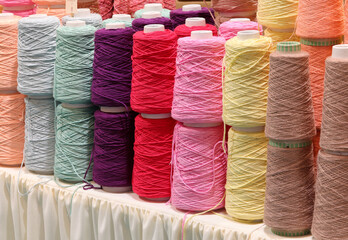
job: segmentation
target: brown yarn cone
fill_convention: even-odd
[[[337,156],[329,154],[322,150],[319,152],[318,167],[318,175],[316,185],[316,195],[313,218],[312,233],[316,240],[342,240],[347,239],[348,227],[348,223],[347,219],[348,215],[348,193],[347,189],[348,183],[348,156]]]
[[[266,193],[264,219],[265,224],[275,230],[283,230],[283,232],[299,233],[306,234],[311,227],[312,219],[314,196],[313,154],[313,150],[312,145],[301,148],[280,148],[268,145],[268,159],[266,179]]]
[[[316,134],[313,111],[309,75],[309,54],[305,52],[293,53],[277,52],[270,54],[270,69],[268,95],[267,112],[266,125],[265,132],[267,137],[278,140],[297,140],[310,139]]]
[[[326,60],[326,69],[324,87],[323,110],[322,129],[320,143],[321,148],[332,151],[339,151],[348,152],[348,86],[348,60],[342,59],[337,59],[330,57]]]

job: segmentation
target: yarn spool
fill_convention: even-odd
[[[132,14],[136,12],[138,10],[145,8],[145,7],[149,9],[158,8],[172,10],[176,8],[176,1],[174,0],[157,0],[156,3],[148,3],[148,1],[146,0],[133,0],[129,1],[129,6],[128,11]],[[169,11],[168,13],[168,19],[169,17]],[[120,6],[120,4],[117,5]],[[113,5],[116,6],[115,4]],[[114,8],[117,9],[116,7]]]
[[[319,240],[326,239],[338,240],[346,238],[346,233],[348,229],[345,221],[347,214],[348,197],[346,191],[346,187],[348,183],[347,173],[348,163],[348,156],[332,155],[320,149],[318,160],[318,174],[316,184],[314,211],[313,217],[312,232],[314,238]],[[339,232],[337,226],[341,231]]]
[[[314,168],[315,176],[317,176],[317,164],[318,156],[320,148],[320,140],[321,130],[322,129],[318,128],[316,130],[317,133],[315,137],[314,135],[313,142],[313,146],[314,162]]]
[[[99,3],[98,5],[98,0],[78,0],[78,5],[76,6],[80,9],[82,8],[86,9],[90,9],[91,13],[94,13],[99,14],[100,12]]]
[[[220,143],[222,140],[224,128],[221,124],[214,127],[208,127],[203,129],[195,127],[188,127],[181,123],[177,123],[174,130],[172,163],[173,167],[172,193],[171,202],[173,206],[181,210],[190,211],[203,211],[224,208],[223,198],[225,193],[224,188],[226,180],[226,157]],[[204,155],[200,154],[204,151]],[[219,146],[219,150],[216,146]]]
[[[11,13],[1,13],[0,16],[0,77],[0,91],[11,91],[16,90],[17,86],[17,66],[18,68],[17,59],[17,51],[18,33],[18,29],[17,24],[21,17],[15,16]]]
[[[134,121],[135,114],[133,112],[115,113],[108,113],[97,110],[94,115],[95,117],[94,143],[93,154],[94,167],[93,168],[93,180],[98,184],[102,186],[105,191],[118,192],[126,192],[131,190],[132,169],[133,165]]]
[[[134,163],[132,184],[133,186],[133,191],[141,197],[161,201],[165,201],[169,199],[171,190],[170,189],[171,167],[170,165],[172,152],[172,146],[173,132],[176,122],[176,121],[169,117],[161,119],[153,119],[145,118],[141,115],[138,115],[135,119],[135,131],[134,154]]]
[[[1,93],[0,96],[0,161],[0,165],[13,166],[19,166],[23,159],[24,137],[24,127],[25,109],[24,100],[25,96],[21,94],[17,93],[5,94]]]
[[[296,142],[292,143],[276,142],[270,141],[268,146],[267,155],[266,193],[265,204],[264,223],[271,228],[272,232],[278,235],[285,236],[302,236],[310,233],[310,229],[312,222],[313,213],[314,191],[313,156],[313,148],[311,142]]]
[[[172,112],[172,117],[178,121],[186,123],[218,123],[222,121],[222,100],[221,71],[224,54],[224,38],[218,37],[213,37],[211,31],[192,31],[191,37],[178,39],[178,44],[176,64],[176,71]]]
[[[54,97],[57,101],[75,104],[79,104],[90,103],[91,99],[91,87],[93,75],[94,42],[94,36],[96,29],[92,26],[83,24],[85,23],[81,21],[71,21],[67,26],[63,26],[57,29],[57,40],[54,85]]]
[[[189,5],[184,5],[182,8],[173,10],[170,13],[170,19],[172,20],[173,24],[173,28],[175,28],[179,26],[180,25],[185,24],[185,20],[188,18],[198,17],[203,18],[205,19],[206,23],[212,25],[216,25],[212,16],[214,16],[214,10],[203,7],[202,8],[200,4],[187,4]]]
[[[63,0],[33,0],[37,7],[36,12],[38,14],[45,14],[49,16],[55,16],[59,18],[60,19],[66,15],[65,6],[65,1]]]
[[[132,22],[133,20],[129,14],[114,14],[112,17],[112,18],[104,20],[102,24],[104,29],[106,26],[106,24],[111,23],[120,23],[118,22],[125,23],[126,28],[127,27],[132,27]]]
[[[62,103],[56,107],[56,135],[54,173],[55,177],[67,182],[80,182],[86,180],[92,180],[92,172],[93,164],[91,160],[91,156],[93,144],[94,116],[93,118],[94,111],[94,107],[79,108],[79,106]]]
[[[267,115],[265,132],[266,136],[271,139],[282,140],[298,140],[311,139],[315,136],[316,132],[314,119],[309,76],[309,54],[301,51],[301,47],[299,42],[285,42],[277,44],[277,51],[270,55],[270,70],[268,87]]]
[[[15,15],[23,17],[26,17],[30,15],[35,14],[35,6],[31,0],[1,0],[0,3],[3,7],[3,13],[12,13]]]
[[[258,0],[257,18],[259,23],[264,26],[274,29],[294,29],[297,17],[298,7],[299,0],[282,0],[278,1],[268,0]]]
[[[345,23],[344,38],[344,43],[347,44],[348,42],[348,4],[345,4]]]
[[[25,164],[27,169],[40,174],[53,174],[55,149],[55,130],[54,126],[55,114],[54,98],[38,99],[27,97],[25,100],[26,109],[25,120],[25,134],[24,157]]]
[[[172,12],[168,9],[163,8],[162,4],[160,3],[147,3],[149,4],[145,4],[143,9],[138,9],[140,10],[135,11],[134,16],[134,18],[142,18],[142,16],[144,12],[148,12],[153,11],[160,12],[160,16],[167,18],[170,18],[170,12]]]
[[[346,98],[346,94],[348,89],[347,80],[347,75],[348,59],[346,56],[348,48],[348,45],[344,44],[342,45],[337,45],[333,47],[332,57],[326,58],[325,84],[323,103],[323,117],[320,142],[320,145],[322,149],[338,152],[348,152],[346,135],[348,132],[347,124],[348,120],[348,111]]]
[[[286,30],[283,31],[278,29],[274,30],[270,28],[266,28],[264,32],[264,36],[272,38],[273,43],[273,47],[271,48],[271,52],[272,52],[276,51],[277,45],[278,43],[286,41],[291,41],[296,42],[300,41],[300,38],[295,34],[294,29],[290,29]]]
[[[263,30],[261,25],[260,25],[256,22],[250,21],[250,19],[246,18],[235,18],[237,19],[232,19],[221,24],[219,28],[220,35],[226,39],[226,41],[236,36],[239,31],[248,30],[256,30],[260,31],[260,35],[264,34],[263,33]]]
[[[227,213],[238,221],[246,221],[250,222],[258,221],[262,221],[264,210],[265,186],[266,185],[265,180],[267,160],[267,140],[263,132],[255,132],[251,133],[235,131],[235,130],[231,128],[228,134],[228,162],[227,171],[226,194],[226,201],[225,206]]]
[[[226,49],[225,60],[225,76],[223,86],[223,121],[228,125],[239,128],[246,128],[261,127],[265,125],[266,119],[267,98],[269,66],[269,59],[270,49],[272,45],[272,40],[267,37],[260,36],[258,31],[253,30],[239,32],[237,37],[227,41],[225,45]]]
[[[56,44],[56,29],[61,25],[58,17],[41,15],[37,14],[26,18],[22,18],[18,23],[18,86],[17,88],[19,92],[26,95],[53,96],[54,69]]]
[[[220,20],[220,22],[224,22],[231,18],[242,17],[254,18],[257,8],[257,6],[258,0],[212,0],[212,8],[218,13]]]
[[[164,30],[164,25],[154,25],[156,24],[146,26],[145,31],[136,32],[133,36],[133,54],[132,58],[133,62],[133,73],[131,95],[131,106],[134,111],[142,113],[154,114],[169,113],[172,107],[173,95],[174,79],[176,67],[175,64],[177,52],[177,37],[175,33],[169,30]]]
[[[130,28],[125,28],[124,23],[110,23],[105,27],[108,29],[101,29],[95,32],[95,48],[92,89],[92,102],[96,105],[102,106],[117,107],[123,106],[125,107],[130,106],[130,98],[132,74],[132,60],[133,38],[134,30]]]
[[[164,25],[165,29],[173,30],[172,22],[169,18],[163,17],[155,17],[151,18],[142,18],[134,19],[132,23],[132,27],[136,32],[141,31],[143,31],[145,26],[147,25],[154,24],[159,24]]]
[[[336,38],[341,37],[344,33],[344,16],[343,5],[341,0],[301,0],[299,2],[297,24],[296,31],[296,35],[302,38],[313,38],[318,39]]]
[[[341,41],[341,39],[333,39],[328,41],[326,40],[313,40],[301,39],[301,46],[302,50],[308,52],[310,56],[309,59],[309,65],[311,85],[313,106],[314,108],[314,113],[316,125],[317,128],[320,128],[322,119],[322,106],[324,87],[325,65],[325,61],[327,57],[331,56],[332,50],[332,45],[339,44]]]
[[[102,17],[103,21],[104,20],[111,18],[112,18],[113,12],[114,11],[113,4],[114,1],[112,0],[98,0],[99,7],[100,13]]]
[[[82,8],[83,9],[78,9],[74,16],[75,17],[72,17],[68,15],[63,17],[62,20],[63,25],[67,25],[65,24],[69,21],[80,20],[85,22],[87,26],[88,25],[89,25],[93,26],[98,29],[102,28],[102,18],[99,14],[93,13],[92,14],[90,9]]]
[[[196,31],[204,30],[208,31],[212,31],[213,35],[215,36],[219,35],[217,33],[217,28],[214,26],[206,23],[205,19],[200,17],[195,17],[193,18],[186,18],[185,23],[185,24],[177,26],[174,30],[175,33],[177,34],[178,38],[187,37],[191,36],[191,32]]]

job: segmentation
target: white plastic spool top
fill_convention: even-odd
[[[123,22],[117,22],[115,23],[107,23],[105,27],[105,29],[125,29],[125,23]]]
[[[131,16],[128,14],[114,14],[112,18],[113,20],[120,21],[131,21]]]
[[[28,17],[32,18],[40,18],[47,17],[47,14],[33,14]]]
[[[14,16],[14,14],[12,13],[0,13],[0,20],[8,20],[13,18]]]
[[[221,123],[184,123],[184,126],[197,128],[201,128],[214,127],[219,126],[223,123],[219,122]]]
[[[73,21],[68,21],[66,22],[66,26],[71,27],[81,27],[86,25],[85,21],[79,20],[71,20]]]
[[[141,115],[143,118],[150,119],[162,119],[169,118],[171,117],[171,113],[155,114],[149,114],[141,113]]]
[[[144,7],[144,11],[157,11],[161,12],[163,8],[162,4],[160,3],[148,3],[150,4],[145,4]]]
[[[348,44],[341,44],[337,45],[334,45],[332,49],[332,56],[333,58],[344,59],[348,59]]]
[[[205,18],[198,17],[194,17],[192,18],[186,18],[185,20],[185,24],[187,27],[200,26],[204,26],[206,25],[206,21]]]
[[[149,11],[147,12],[143,12],[142,14],[142,18],[146,19],[157,18],[161,17],[161,12],[157,11]]]
[[[200,11],[202,8],[200,4],[186,4],[188,5],[183,5],[182,10],[183,11]]]
[[[245,40],[252,39],[256,39],[260,38],[260,34],[259,31],[255,30],[246,30],[242,31],[239,31],[237,34],[238,39],[243,41]]]
[[[248,18],[233,18],[228,21],[232,22],[248,22],[252,21]]]
[[[159,31],[164,31],[165,29],[164,25],[162,24],[148,24],[150,25],[145,25],[144,28],[144,33],[149,33]]]
[[[100,111],[108,113],[117,113],[126,112],[127,109],[124,107],[109,107],[101,106],[100,109]]]
[[[79,8],[81,9],[77,9],[77,11],[74,16],[77,17],[89,17],[91,14],[91,12],[89,8]]]
[[[200,30],[196,31],[192,31],[191,34],[191,38],[195,40],[211,39],[213,38],[213,34],[212,31],[208,30]]]

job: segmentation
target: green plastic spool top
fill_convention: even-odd
[[[281,42],[277,44],[277,51],[282,52],[296,52],[301,51],[301,44],[298,42],[293,41],[290,41],[286,42]]]

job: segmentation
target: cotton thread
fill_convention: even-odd
[[[18,29],[17,24],[21,17],[14,16],[9,19],[3,20],[0,21],[0,90],[4,91],[9,90],[16,90],[17,86],[17,66],[18,68],[17,59],[17,53],[18,47],[17,49],[18,39]]]
[[[95,13],[91,13],[89,16],[83,17],[72,17],[68,15],[63,17],[62,20],[63,25],[66,25],[66,22],[76,20],[80,20],[85,22],[87,24],[85,25],[90,25],[98,29],[102,28],[102,18],[99,14]]]
[[[58,18],[53,16],[46,16],[48,17],[34,18],[29,17],[21,19],[18,24],[18,86],[17,88],[20,93],[27,95],[35,95],[52,96],[53,94],[54,68],[56,44],[56,29],[60,26],[60,22]]]
[[[172,20],[173,24],[173,28],[175,28],[179,26],[180,25],[185,24],[185,22],[186,18],[199,17],[205,18],[207,24],[213,25],[214,27],[215,23],[213,17],[212,18],[211,13],[214,17],[214,11],[213,9],[209,9],[205,7],[202,7],[201,10],[191,11],[183,11],[182,8],[173,10],[170,13],[170,19]]]
[[[102,186],[114,187],[131,186],[133,159],[134,154],[133,150],[134,136],[134,119],[135,115],[133,112],[117,113],[118,114],[110,113],[105,113],[98,110],[94,113],[95,119],[94,141],[93,158],[94,163],[93,170],[93,180],[97,183]]]
[[[22,161],[23,157],[24,139],[24,127],[25,109],[24,100],[25,96],[21,94],[15,93],[13,94],[0,94],[0,160],[0,165],[20,165]]]
[[[89,103],[91,100],[91,87],[93,75],[94,42],[94,35],[96,29],[92,26],[87,25],[80,27],[68,27],[64,26],[57,29],[57,41],[55,66],[54,85],[54,98],[58,101],[74,104],[79,103]]]
[[[348,156],[338,156],[329,154],[324,151],[320,150],[318,162],[318,175],[316,185],[316,189],[312,229],[312,234],[315,239],[327,239],[338,240],[346,238],[347,227],[346,222],[348,199],[346,189],[348,182],[347,174],[346,173],[348,166]]]
[[[53,98],[43,99],[36,99],[28,97],[25,100],[26,109],[25,122],[25,134],[24,157],[25,164],[27,169],[32,171],[48,173],[53,173],[55,149],[55,130],[54,126],[55,114],[55,106]]]
[[[177,123],[174,130],[173,143],[172,168],[173,168],[172,193],[171,202],[173,206],[181,210],[190,211],[204,211],[212,208],[217,209],[224,207],[224,203],[220,200],[224,198],[225,193],[224,188],[226,181],[226,155],[223,151],[221,144],[224,129],[222,125],[215,127],[202,128],[186,127],[181,123]]]
[[[318,128],[316,130],[317,133],[315,137],[314,135],[313,142],[313,147],[314,163],[314,171],[316,177],[317,175],[317,167],[318,155],[321,148],[320,147],[320,142],[321,130],[322,129]]]
[[[113,0],[98,0],[99,7],[102,18],[104,20],[111,18],[112,18],[113,12],[114,11],[113,4]]]
[[[126,28],[124,29],[100,29],[95,34],[95,48],[93,69],[92,94],[92,101],[95,105],[115,107],[122,106],[130,106],[130,98],[132,74],[132,66],[133,38],[134,30],[130,28]]]
[[[172,10],[176,8],[176,1],[174,0],[155,0],[157,1],[151,0],[152,1],[146,0],[130,0],[129,3],[129,12],[133,14],[134,13],[138,10],[141,9],[143,9],[145,4],[150,3],[161,3],[164,9]]]
[[[134,19],[132,23],[132,27],[136,32],[145,30],[144,29],[144,26],[151,24],[160,24],[164,25],[165,29],[173,30],[172,22],[169,18],[163,17],[157,17],[159,18],[154,18],[146,19],[142,18]]]
[[[252,21],[248,22],[228,21],[221,23],[220,27],[219,28],[220,35],[225,38],[226,41],[236,36],[239,31],[248,30],[256,30],[260,31],[260,35],[264,34],[263,33],[263,29],[262,26],[257,23]]]
[[[300,148],[282,148],[268,145],[268,158],[266,180],[266,187],[265,210],[264,221],[266,225],[272,228],[273,232],[277,230],[301,234],[308,234],[312,223],[314,195],[313,153],[312,144],[308,146]]]
[[[297,24],[296,31],[296,35],[303,38],[322,38],[324,39],[341,37],[344,33],[344,18],[343,5],[341,0],[300,0],[299,2]]]
[[[295,28],[296,21],[298,9],[299,0],[282,0],[278,1],[268,0],[258,0],[257,19],[260,24],[269,28],[280,29],[291,29]]]
[[[228,159],[226,189],[226,200],[225,207],[228,214],[239,221],[258,221],[263,219],[264,209],[264,203],[266,182],[267,150],[267,140],[264,133],[246,133],[235,131],[231,128],[228,133],[229,137],[228,144]]]
[[[194,31],[205,30],[212,31],[214,37],[218,35],[217,30],[218,29],[214,26],[209,24],[207,24],[203,26],[195,26],[189,27],[184,24],[177,26],[174,30],[175,33],[177,34],[178,38],[189,37],[191,36],[191,32]]]
[[[102,24],[103,28],[107,27],[106,26],[106,24],[111,23],[116,23],[118,22],[125,23],[125,27],[130,27],[131,29],[132,25],[132,21],[134,20],[132,17],[131,21],[117,20],[116,20],[112,18],[104,20]]]
[[[147,11],[143,10],[145,9],[141,9],[137,10],[134,14],[134,17],[135,19],[142,18],[142,14]],[[162,17],[169,18],[170,18],[170,12],[172,12],[168,9],[162,9],[160,12]]]
[[[221,13],[219,12],[226,13],[230,13],[249,12],[256,12],[257,8],[258,1],[256,0],[213,0],[212,2],[212,6],[215,11]]]
[[[243,41],[237,38],[233,38],[227,41],[225,45],[226,50],[225,59],[225,75],[223,86],[223,120],[228,125],[236,127],[251,127],[264,126],[266,119],[267,95],[268,87],[269,59],[270,49],[272,45],[272,41],[269,37],[261,37],[257,39],[250,39]]]
[[[135,132],[134,157],[133,180],[132,178],[133,191],[141,197],[152,198],[161,198],[170,197],[170,186],[171,166],[170,166],[172,151],[172,146],[173,132],[176,122],[176,121],[171,118],[161,119],[146,119],[139,115],[135,119]]]
[[[169,30],[159,31],[150,33],[138,32],[133,35],[133,54],[132,58],[133,62],[133,71],[131,95],[131,106],[134,111],[142,113],[157,114],[170,112],[172,107],[175,70],[175,64],[177,52],[177,37],[175,33]]]
[[[332,52],[332,46],[323,46],[319,47],[313,46],[309,46],[302,44],[301,45],[302,50],[308,52],[310,56],[309,59],[309,63],[310,77],[311,83],[312,97],[316,127],[321,127],[322,117],[322,106],[324,87],[325,65],[325,61],[327,57],[331,56]]]
[[[0,0],[0,5],[4,6],[3,13],[12,13],[15,15],[22,17],[27,17],[30,15],[35,14],[35,7],[32,1],[30,0],[2,0],[1,2]]]
[[[267,137],[278,140],[299,140],[310,139],[316,135],[310,84],[309,73],[309,54],[305,52],[292,53],[280,52],[276,51],[270,55],[270,70],[268,87],[267,115],[265,132]]]
[[[69,182],[80,182],[86,180],[92,180],[92,173],[93,163],[90,162],[93,144],[94,116],[94,107],[80,108],[66,108],[59,104],[56,109],[56,135],[54,172],[54,176],[62,180]]]
[[[344,37],[344,43],[347,44],[348,42],[348,4],[345,4],[344,13],[345,11],[345,22]]]
[[[98,0],[84,1],[80,1],[78,0],[78,9],[83,8],[87,8],[91,10],[91,13],[99,14],[100,12],[100,10]]]
[[[221,72],[223,58],[225,50],[224,47],[225,39],[220,37],[214,37],[211,39],[196,40],[189,37],[178,39],[178,44],[176,64],[176,72],[174,88],[174,93],[172,111],[172,117],[178,121],[188,123],[213,123],[222,121],[222,88],[221,84],[222,70]]]
[[[36,11],[37,14],[45,14],[49,16],[55,16],[59,18],[60,19],[66,15],[65,6],[65,1],[63,0],[33,0],[33,1],[36,5],[37,6]]]
[[[271,52],[274,52],[276,49],[278,43],[286,41],[293,41],[297,42],[301,40],[300,39],[294,32],[294,30],[290,32],[282,32],[276,31],[272,29],[268,28],[266,28],[264,32],[264,36],[272,38],[273,43],[273,47],[271,48]]]

